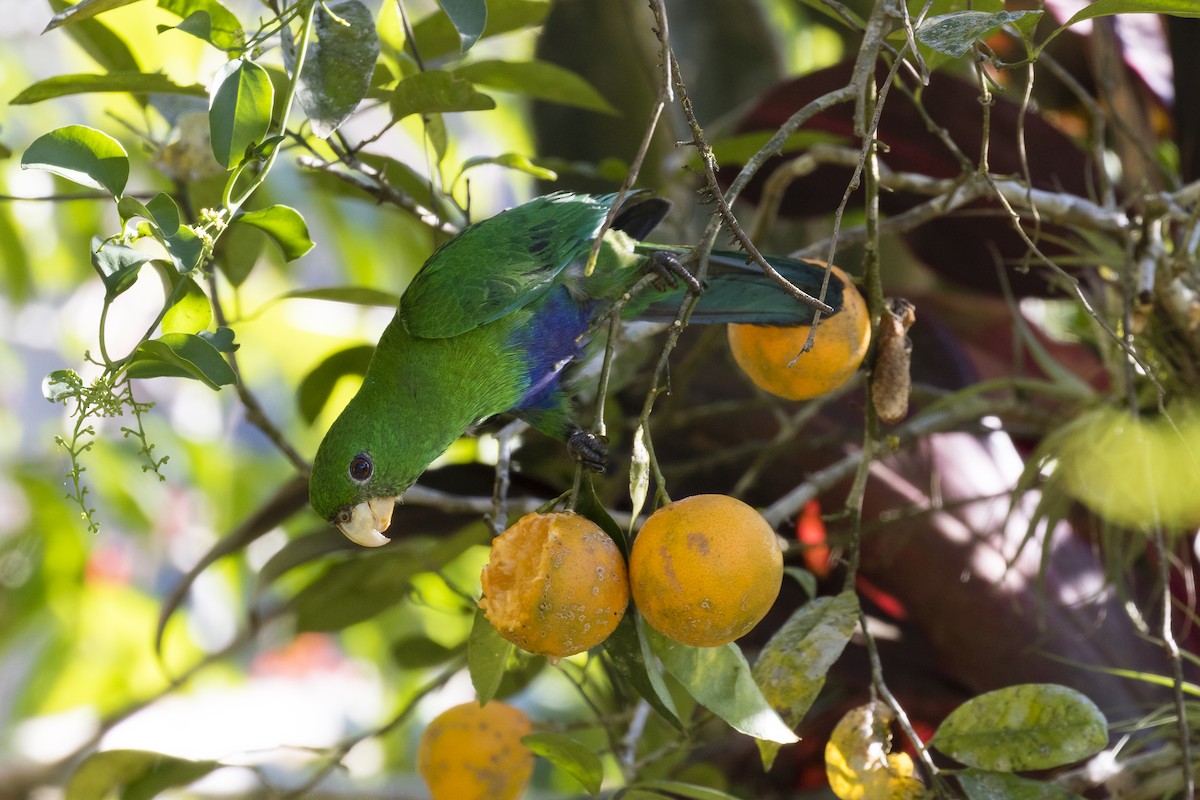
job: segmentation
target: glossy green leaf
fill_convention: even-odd
[[[91,754],[74,770],[66,786],[64,800],[105,800],[117,791],[122,800],[148,800],[168,788],[186,786],[223,765],[215,761],[194,761],[173,757],[158,752],[135,750],[108,750]]]
[[[101,67],[107,72],[140,72],[140,65],[127,44],[120,36],[98,19],[90,18],[77,21],[63,29],[68,36],[74,41]],[[51,0],[50,5],[57,14],[72,5],[64,0]]]
[[[647,627],[644,631],[653,651],[661,660],[666,671],[679,681],[696,700],[737,730],[750,736],[784,744],[795,742],[798,738],[770,705],[755,682],[749,665],[740,649],[734,644],[702,648],[680,644]]]
[[[819,597],[800,607],[772,637],[761,652],[753,668],[753,676],[764,696],[790,728],[798,725],[817,697],[824,684],[827,673],[840,656],[858,624],[859,605],[855,591],[846,591],[834,597]],[[778,743],[759,740],[759,747],[765,768],[769,769],[779,749]]]
[[[930,743],[950,757],[971,767],[1004,772],[1047,769],[1075,762],[1095,754],[1107,744],[1107,721],[1095,704],[1083,694],[1064,686],[1053,684],[1023,684],[989,692],[971,699],[954,710],[938,728]]]
[[[200,35],[203,18],[207,18],[207,35],[198,37],[208,41],[218,48],[229,50],[239,48],[245,43],[245,35],[240,21],[237,16],[221,3],[216,0],[158,0],[157,5],[181,18],[180,29],[193,35]]]
[[[672,797],[686,798],[690,800],[739,800],[737,796],[709,787],[669,780],[641,781],[635,785],[640,788],[653,791],[666,793]]]
[[[93,242],[94,248],[91,257],[92,266],[100,276],[105,286],[107,301],[111,301],[135,284],[140,268],[151,260],[150,256],[141,251],[117,242],[102,243],[98,239]]]
[[[118,211],[123,225],[135,218],[140,217],[153,223],[163,237],[171,236],[177,233],[180,225],[180,216],[178,207],[172,197],[164,193],[160,193],[145,204],[132,196],[123,196],[118,203]]]
[[[487,5],[485,0],[437,0],[439,4],[459,35],[460,43],[460,52],[465,53],[475,44],[484,32],[487,20]]]
[[[234,331],[227,327],[222,326],[213,331],[200,331],[197,335],[208,343],[219,352],[224,353],[231,353],[235,352],[239,349],[240,345],[234,342]]]
[[[196,335],[177,333],[168,333],[158,338],[147,341],[138,346],[128,369],[131,378],[181,377],[199,380],[214,390],[236,382],[236,375],[217,349],[206,340]]]
[[[179,85],[162,73],[120,72],[114,71],[102,74],[76,73],[59,75],[39,81],[27,87],[9,102],[13,105],[26,105],[70,95],[93,93],[127,93],[141,97],[150,94],[169,94],[202,97],[208,96],[205,88],[199,84]]]
[[[43,33],[67,24],[75,23],[90,18],[107,11],[137,2],[139,0],[82,0],[54,15],[44,30]]]
[[[164,333],[185,333],[196,334],[205,329],[211,324],[213,315],[212,306],[206,293],[191,277],[184,276],[185,286],[180,297],[166,312],[161,323],[161,328]]]
[[[480,39],[542,24],[549,11],[550,5],[549,0],[488,0],[487,5],[487,19]],[[462,37],[446,13],[434,12],[417,22],[413,27],[413,37],[419,51],[426,61],[462,51]]]
[[[200,266],[204,255],[204,241],[188,226],[179,226],[174,234],[164,237],[164,243],[177,269],[180,274],[188,274]]]
[[[602,645],[616,670],[659,715],[679,731],[683,731],[685,727],[676,708],[674,701],[658,669],[645,634],[647,627],[639,614],[631,607],[616,629]]]
[[[1182,17],[1200,17],[1200,5],[1192,0],[1095,0],[1074,14],[1063,27],[1070,27],[1082,21],[1104,16],[1120,14],[1145,13],[1160,14]]]
[[[374,617],[405,599],[411,578],[421,572],[436,570],[471,546],[487,542],[487,528],[480,522],[467,526],[454,535],[434,540],[426,538],[405,539],[383,548],[357,552],[353,557],[333,565],[293,597],[289,604],[296,617],[297,630],[306,631],[335,631]]]
[[[464,646],[447,647],[424,635],[412,635],[395,642],[389,647],[393,660],[399,667],[408,670],[430,669],[443,665],[462,653]]]
[[[279,204],[242,214],[234,220],[239,223],[250,225],[266,233],[279,247],[287,261],[292,261],[306,254],[315,245],[309,237],[308,228],[304,217],[295,209],[285,205]]]
[[[129,175],[129,161],[125,150],[117,140],[99,130],[81,125],[69,125],[51,131],[37,138],[25,151],[21,164],[23,169],[44,169],[81,185],[109,192],[119,198],[124,191]]]
[[[538,179],[551,181],[556,180],[558,176],[553,170],[547,169],[537,164],[523,154],[511,153],[507,153],[497,156],[483,156],[470,158],[463,162],[459,174],[460,178],[467,170],[486,165],[496,165],[511,169],[531,175]]]
[[[1041,17],[1042,11],[1027,10],[1014,12],[1002,11],[991,13],[969,10],[950,13],[930,18],[917,28],[916,35],[919,42],[938,52],[957,58],[966,54],[977,41],[1006,25],[1013,24],[1023,27],[1032,26]]]
[[[580,490],[576,499],[576,512],[587,518],[602,528],[618,546],[626,560],[628,560],[630,544],[628,538],[620,527],[607,512],[595,491],[591,476],[586,476],[580,486]]]
[[[273,99],[273,87],[267,71],[252,61],[237,59],[227,63],[217,72],[210,90],[209,118],[211,143],[214,155],[218,162],[227,168],[235,166],[240,162],[249,148],[261,142],[269,130]]]
[[[335,386],[340,379],[349,375],[360,376],[364,375],[375,350],[375,345],[357,345],[335,352],[324,359],[304,377],[297,389],[297,404],[301,417],[309,424],[314,423],[328,401]]]
[[[337,0],[326,3],[317,10],[311,38],[302,69],[298,98],[317,136],[328,137],[353,113],[370,88],[376,60],[380,51],[380,44],[371,13],[360,0]],[[296,54],[293,46],[285,45],[285,61],[290,71],[294,69]]]
[[[546,759],[578,781],[591,796],[599,795],[603,777],[603,766],[601,760],[592,749],[565,735],[552,732],[540,732],[524,736],[521,741],[530,751]]]
[[[472,684],[481,703],[487,703],[494,697],[499,689],[506,670],[509,655],[512,651],[513,645],[501,636],[486,618],[482,608],[476,608],[467,646],[468,670]]]
[[[514,92],[536,99],[616,115],[618,111],[587,81],[576,73],[552,63],[536,60],[524,61],[487,60],[468,64],[454,70],[453,74],[475,84],[502,91]]]
[[[954,773],[955,778],[961,786],[968,800],[1081,800],[1080,796],[1066,790],[1052,783],[1027,779],[1010,773],[966,769]]]
[[[490,97],[477,91],[471,82],[442,71],[431,70],[409,76],[400,81],[390,98],[390,107],[394,118],[398,120],[412,114],[431,114],[495,109],[495,103]]]

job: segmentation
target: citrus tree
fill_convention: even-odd
[[[1200,521],[1200,198],[1199,29],[1189,0],[1099,0],[1081,9],[1062,3],[734,0],[707,3],[516,0],[54,0],[15,4],[0,64],[7,106],[0,122],[0,357],[7,380],[0,394],[0,668],[4,689],[0,799],[60,790],[71,800],[167,796],[728,798],[733,797],[1065,797],[1135,785],[1144,797],[1193,795],[1194,541]],[[356,390],[403,289],[430,254],[470,225],[548,191],[631,193],[642,188],[673,203],[653,238],[674,245],[702,291],[677,293],[663,326],[606,316],[571,369],[581,417],[608,446],[608,471],[590,474],[557,443],[506,417],[478,421],[406,493],[382,548],[362,549],[308,509],[308,473],[318,442]],[[708,262],[732,256],[767,274],[783,263],[821,276],[812,325],[700,324]]]

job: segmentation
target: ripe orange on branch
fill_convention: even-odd
[[[842,282],[843,305],[837,314],[821,317],[817,324],[811,351],[800,353],[813,326],[786,327],[750,324],[731,324],[727,326],[727,335],[735,362],[759,388],[785,399],[802,400],[824,395],[845,384],[859,367],[870,345],[871,320],[866,302],[845,273],[834,266],[829,280]]]
[[[528,651],[549,657],[552,661],[590,649],[605,640],[622,620],[629,600],[628,574],[624,558],[614,541],[595,523],[573,512],[526,515],[493,541],[489,561],[482,571],[483,598],[478,602],[488,620],[505,639]]]
[[[633,599],[649,626],[680,643],[696,646],[717,646],[732,642],[749,631],[763,618],[778,596],[782,580],[782,554],[775,531],[755,509],[735,498],[722,495],[696,495],[664,506],[651,515],[634,540],[630,561],[630,582]]]
[[[481,707],[475,700],[451,708],[436,717],[423,732],[418,746],[417,767],[419,773],[429,787],[434,800],[514,800],[520,796],[529,782],[534,764],[534,755],[521,742],[521,738],[533,732],[529,718],[519,709],[494,700]]]

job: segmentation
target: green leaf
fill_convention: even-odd
[[[287,261],[292,261],[306,254],[315,245],[310,238],[305,218],[296,210],[286,205],[278,204],[239,215],[234,221],[252,226],[265,232],[279,247]]]
[[[51,131],[39,137],[25,151],[21,164],[23,169],[33,168],[46,170],[79,184],[108,192],[117,198],[123,193],[129,174],[129,161],[125,150],[119,142],[101,131],[81,125],[69,125]]]
[[[42,390],[44,398],[53,403],[61,402],[70,397],[79,395],[84,389],[83,379],[74,370],[63,369],[50,372],[43,381]]]
[[[437,539],[421,538],[407,539],[383,548],[356,552],[354,556],[331,567],[293,597],[289,604],[296,617],[297,629],[301,631],[337,631],[359,622],[372,618],[405,599],[411,578],[421,572],[436,570],[471,546],[487,542],[487,528],[479,522],[467,526],[452,536]]]
[[[217,0],[158,0],[159,7],[181,18],[183,22],[178,26],[180,30],[199,37],[224,50],[236,50],[245,44],[245,35],[240,21],[237,16]],[[207,32],[201,37],[200,32]]]
[[[223,166],[229,168],[239,164],[248,149],[262,141],[269,130],[273,99],[273,87],[267,71],[252,61],[237,59],[226,63],[216,74],[210,92],[209,116],[211,144],[215,158]]]
[[[219,352],[224,353],[231,353],[235,352],[239,349],[240,345],[234,342],[234,333],[232,329],[222,326],[213,331],[200,331],[197,335],[208,343]]]
[[[218,761],[194,761],[173,757],[157,752],[134,750],[108,750],[91,754],[72,773],[65,790],[65,800],[105,800],[113,793],[119,791],[121,800],[148,800],[168,788],[186,786],[223,765]]]
[[[359,546],[351,542],[329,525],[328,528],[290,540],[258,570],[255,580],[254,594],[258,596],[280,577],[293,569],[320,559],[335,553],[360,553]]]
[[[1051,783],[1031,780],[1008,773],[965,769],[954,773],[968,800],[1081,800],[1079,796]]]
[[[634,785],[639,788],[659,792],[669,793],[669,795],[687,798],[691,800],[740,800],[736,796],[710,787],[700,786],[679,781],[663,780],[642,781]]]
[[[512,651],[513,645],[502,637],[485,617],[482,608],[476,608],[467,646],[468,670],[475,690],[481,704],[486,704],[495,696],[504,676],[509,655]]]
[[[784,573],[798,583],[809,598],[816,598],[818,589],[817,579],[813,573],[803,568],[790,566],[784,566]]]
[[[518,93],[540,100],[616,115],[617,111],[590,83],[576,73],[552,63],[537,60],[525,61],[486,60],[473,63],[454,69],[453,74],[477,84],[493,89]]]
[[[120,92],[140,96],[151,94],[166,94],[205,97],[207,93],[204,87],[198,84],[184,86],[176,83],[162,73],[152,73],[115,71],[102,74],[77,73],[54,76],[37,82],[27,87],[9,102],[14,105],[26,105],[60,97],[79,94]]]
[[[942,722],[931,741],[943,753],[968,766],[1004,772],[1047,769],[1078,761],[1096,753],[1107,744],[1107,720],[1090,699],[1075,690],[1057,684],[1026,684],[993,691],[976,697],[959,706]]]
[[[390,100],[390,107],[394,119],[399,120],[411,114],[431,114],[495,109],[495,103],[490,97],[477,91],[471,82],[442,71],[432,70],[405,77],[396,87]]]
[[[311,299],[365,306],[394,308],[399,303],[399,296],[392,293],[367,287],[349,286],[340,286],[290,291],[275,297],[269,303],[273,303],[288,299]]]
[[[463,162],[456,181],[468,170],[482,165],[496,165],[528,174],[542,180],[555,181],[558,176],[553,170],[547,169],[535,163],[523,154],[511,153],[506,153],[498,156],[483,156],[470,158]]]
[[[1003,11],[992,13],[969,10],[945,14],[927,19],[916,31],[918,41],[938,52],[958,58],[967,53],[977,41],[1005,25],[1031,26],[1039,19],[1043,12],[1039,10],[1029,10],[1013,12]]]
[[[755,738],[786,744],[798,741],[797,737],[770,705],[755,682],[750,667],[740,649],[734,644],[703,648],[680,644],[647,627],[645,633],[653,650],[660,658],[666,671],[678,680],[696,700],[737,730]]]
[[[487,19],[480,39],[512,31],[540,25],[549,12],[550,4],[548,0],[488,0]],[[433,12],[413,25],[413,37],[418,50],[426,61],[462,51],[462,37],[446,13]]]
[[[640,615],[631,607],[616,629],[602,645],[616,670],[663,718],[679,731],[683,731],[685,727],[675,706],[674,701],[656,665],[645,635],[646,627]]]
[[[423,635],[412,635],[393,643],[390,647],[391,656],[398,666],[407,670],[428,669],[446,664],[462,652],[464,645],[453,647],[447,647]]]
[[[599,757],[588,747],[565,735],[551,732],[540,732],[524,736],[521,740],[524,745],[535,754],[541,756],[576,779],[591,796],[599,795],[603,776],[603,766]]]
[[[438,3],[458,33],[460,41],[460,53],[466,53],[482,35],[485,29],[487,20],[487,5],[485,0],[438,0]]]
[[[104,243],[97,239],[92,242],[94,247],[91,257],[92,266],[100,276],[106,288],[106,301],[111,301],[128,289],[135,283],[141,267],[152,259],[146,254],[127,245],[114,242]]]
[[[1094,0],[1071,17],[1062,27],[1067,28],[1079,22],[1104,16],[1133,13],[1149,13],[1191,18],[1200,17],[1200,5],[1192,0]]]
[[[164,243],[179,273],[184,274],[190,273],[200,266],[204,253],[204,242],[194,231],[190,226],[183,225],[178,227],[175,233],[164,238]]]
[[[54,16],[43,31],[44,33],[64,25],[78,22],[93,17],[97,15],[138,1],[139,0],[81,0],[81,1],[58,13]]]
[[[124,40],[112,30],[97,19],[83,19],[65,28],[65,32],[100,66],[107,72],[140,72],[139,63]],[[67,0],[51,0],[50,4],[55,12],[61,12],[71,5]]]
[[[597,495],[590,474],[581,482],[580,490],[576,499],[576,512],[587,518],[602,528],[619,547],[626,561],[628,560],[630,544],[625,533],[610,516]]]
[[[165,313],[161,323],[163,333],[186,333],[195,334],[207,328],[213,319],[212,307],[207,295],[193,279],[186,276],[182,278],[186,283],[183,293],[175,303]]]
[[[317,12],[301,75],[298,98],[317,136],[324,138],[333,133],[355,110],[370,88],[376,60],[380,51],[380,43],[370,11],[358,0],[337,0],[325,3]],[[293,72],[297,54],[285,36],[285,64]]]
[[[814,702],[824,684],[827,673],[840,656],[858,624],[859,605],[855,591],[846,591],[834,597],[820,597],[802,606],[772,637],[759,655],[752,671],[753,676],[764,696],[790,728],[797,726]],[[779,749],[778,743],[759,740],[758,744],[765,768],[769,769]]]
[[[171,196],[160,192],[145,205],[145,209],[149,212],[150,216],[164,236],[170,237],[176,234],[180,226],[180,213],[177,205]]]
[[[310,425],[315,421],[327,403],[336,383],[343,377],[349,375],[363,376],[375,351],[375,345],[357,345],[338,351],[328,356],[308,373],[302,380],[297,390],[297,404],[301,417]]]
[[[214,390],[236,382],[236,375],[217,349],[206,340],[196,335],[177,333],[168,333],[156,339],[151,339],[139,345],[128,368],[130,378],[181,377],[200,380]]]

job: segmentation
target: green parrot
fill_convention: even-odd
[[[650,270],[664,278],[630,305],[638,317],[672,319],[683,292],[701,290],[677,258],[685,249],[641,242],[666,215],[670,203],[642,192],[629,195],[603,236],[593,272],[585,275],[585,263],[617,195],[584,195],[559,192],[541,197],[471,225],[443,244],[427,260],[404,293],[395,316],[382,335],[359,390],[327,432],[315,456],[310,482],[310,501],[317,514],[333,523],[351,540],[365,546],[385,545],[394,504],[438,456],[478,421],[507,412],[566,444],[587,467],[603,470],[604,445],[576,424],[562,373],[580,355],[590,324]],[[692,321],[792,325],[812,324],[813,309],[790,296],[740,253],[712,253],[708,278]],[[824,273],[822,264],[771,257],[772,265],[808,294],[818,296]],[[842,285],[831,275],[825,301],[836,313],[841,307]]]

